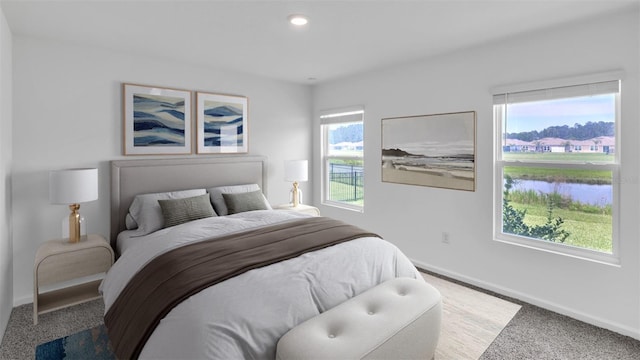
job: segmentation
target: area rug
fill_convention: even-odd
[[[424,273],[422,274],[426,281],[438,289],[442,295],[443,307],[442,321],[440,337],[436,350],[435,358],[439,360],[479,359],[496,338],[521,308],[522,306],[444,279]]]
[[[103,324],[92,328],[36,346],[35,360],[82,360],[86,359],[105,360],[111,360],[116,359],[109,342],[106,330]]]

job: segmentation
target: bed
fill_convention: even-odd
[[[218,281],[214,285],[199,288],[170,306],[142,338],[137,350],[118,356],[156,359],[242,359],[275,359],[277,341],[292,328],[388,280],[401,277],[423,279],[408,258],[393,245],[370,233],[360,232],[351,238],[319,247],[269,263],[253,267]],[[165,297],[163,290],[152,289],[145,299],[129,303],[121,300],[130,290],[144,287],[147,276],[170,271],[160,266],[154,270],[148,270],[156,260],[176,251],[209,243],[224,248],[220,239],[232,242],[250,233],[261,232],[289,231],[293,225],[316,226],[321,222],[335,221],[330,219],[311,219],[309,215],[290,211],[263,209],[244,211],[228,215],[206,217],[132,236],[131,232],[140,230],[130,224],[132,204],[146,194],[152,194],[251,185],[266,192],[266,158],[257,156],[147,160],[120,160],[111,162],[111,244],[118,254],[118,259],[105,278],[101,286],[105,305],[105,319],[112,343],[115,329],[126,322],[113,320],[114,308],[123,309],[133,316],[149,312],[152,304]],[[327,241],[302,237],[305,241]],[[193,256],[199,256],[204,252],[198,249]],[[313,236],[308,230],[303,236]],[[225,196],[225,200],[237,198]]]

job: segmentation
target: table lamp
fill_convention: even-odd
[[[306,182],[308,179],[308,160],[290,160],[285,162],[285,181],[293,181],[293,187],[291,191],[291,198],[293,207],[297,207],[302,201],[302,191],[298,187],[298,182]]]
[[[80,207],[79,203],[93,201],[98,199],[98,170],[95,168],[83,168],[79,169],[68,169],[55,171],[51,171],[49,175],[49,185],[50,187],[49,196],[51,204],[63,204],[68,205],[71,212],[68,219],[69,233],[69,243],[76,243],[80,240],[81,234],[81,217],[78,211]]]

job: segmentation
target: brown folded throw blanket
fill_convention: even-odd
[[[250,270],[296,257],[302,254],[361,237],[379,236],[337,220],[321,217],[316,217],[290,221],[256,229],[212,238],[180,247],[159,255],[133,276],[106,314],[104,319],[115,354],[121,359],[137,358],[149,337],[161,320],[179,303],[201,290]]]

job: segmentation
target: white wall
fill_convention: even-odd
[[[67,206],[48,204],[48,170],[72,167],[99,167],[99,200],[81,205],[81,210],[88,223],[88,232],[109,236],[109,172],[108,161],[125,158],[121,155],[122,143],[121,82],[241,95],[249,97],[249,154],[269,157],[267,191],[270,202],[277,204],[288,201],[289,184],[284,181],[284,160],[310,157],[311,141],[311,93],[309,87],[198,66],[115,52],[97,48],[79,47],[68,44],[16,36],[13,40],[14,48],[14,77],[13,202],[14,304],[31,302],[33,260],[37,247],[46,240],[60,236],[62,218],[68,215]]]
[[[0,343],[3,336],[11,313],[13,301],[13,291],[12,278],[13,274],[11,230],[11,184],[10,177],[11,173],[12,141],[12,35],[1,8],[0,11]]]
[[[365,213],[360,213],[320,206],[324,215],[342,218],[379,233],[398,246],[418,265],[629,335],[640,338],[640,295],[639,202],[639,112],[638,103],[639,45],[638,12],[628,11],[531,34],[516,36],[504,41],[421,61],[319,85],[314,90],[315,114],[322,110],[361,104],[365,106]],[[491,87],[623,69],[621,153],[622,171],[620,225],[621,267],[615,267],[493,241],[492,227],[493,199],[493,131]],[[386,183],[381,183],[381,118],[462,111],[477,111],[477,191],[470,192]],[[320,200],[320,152],[314,150],[315,168],[314,198]],[[319,120],[315,120],[314,148],[319,149]],[[441,243],[441,232],[450,233],[450,245]]]

